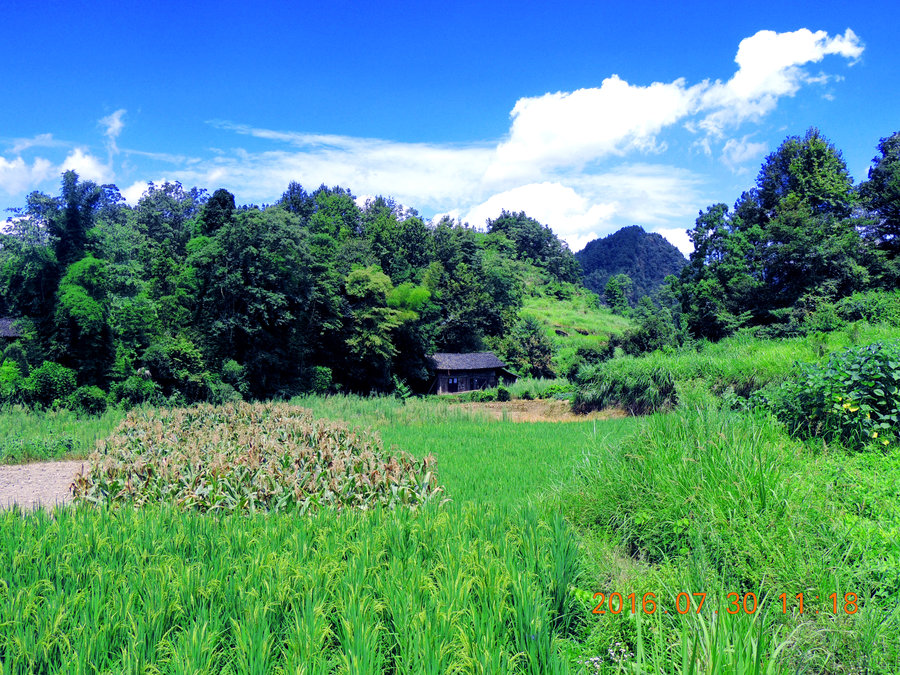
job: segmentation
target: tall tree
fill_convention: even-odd
[[[863,202],[875,217],[875,226],[872,233],[876,246],[888,253],[888,257],[892,260],[900,256],[900,132],[896,132],[890,136],[881,139],[878,145],[879,155],[873,158],[873,166],[869,169],[868,180],[860,185],[860,194]]]

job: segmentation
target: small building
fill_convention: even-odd
[[[506,365],[491,352],[479,352],[477,353],[436,353],[430,357],[435,378],[430,391],[440,394],[445,394],[492,388],[501,383],[508,384],[516,382],[516,375],[507,370]]]
[[[0,347],[13,341],[21,337],[21,334],[14,325],[15,318],[7,317],[0,317]]]

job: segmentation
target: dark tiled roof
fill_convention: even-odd
[[[430,357],[435,369],[440,370],[471,370],[505,368],[505,364],[501,361],[491,352],[482,352],[478,353],[436,353]]]
[[[2,317],[0,320],[0,338],[17,338],[21,336],[18,330],[13,326],[14,318]]]

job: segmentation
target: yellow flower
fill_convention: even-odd
[[[876,438],[878,437],[878,433],[877,432],[873,432],[872,434],[872,438]]]
[[[851,412],[855,412],[859,410],[859,409],[858,405],[857,407],[850,407],[849,410]]]
[[[871,419],[871,417],[870,413],[867,413],[866,416],[867,419]]]
[[[883,446],[884,445],[888,445],[889,443],[890,442],[886,439],[882,441]]]

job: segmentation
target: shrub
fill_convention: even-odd
[[[44,361],[41,365],[33,370],[25,381],[24,387],[28,400],[34,404],[41,406],[51,406],[54,402],[65,400],[76,388],[76,376],[75,371],[53,362]]]
[[[798,363],[789,377],[776,387],[772,386],[755,393],[750,404],[768,409],[787,426],[790,432],[802,438],[820,437],[828,441],[842,441],[850,447],[858,449],[869,443],[887,445],[896,439],[900,412],[900,340],[877,343],[833,353],[825,365]]]
[[[99,415],[106,411],[108,404],[107,394],[101,389],[95,386],[82,386],[75,390],[68,400],[68,407],[77,412],[92,415]]]
[[[521,399],[526,400],[532,400],[533,398],[531,391],[526,389],[521,394]]]
[[[159,397],[160,388],[156,383],[151,380],[143,378],[137,375],[133,375],[124,381],[113,386],[112,391],[113,396],[116,401],[122,401],[132,406],[139,405],[143,403],[156,401]]]
[[[674,377],[671,371],[640,359],[625,357],[591,367],[581,368],[578,377],[578,387],[572,405],[573,412],[582,413],[614,406],[623,407],[632,415],[648,414],[663,409],[671,409],[677,404],[677,397]]]
[[[502,402],[507,402],[511,400],[511,396],[510,392],[507,388],[503,386],[499,386],[497,389],[497,395],[496,400]]]
[[[6,359],[0,365],[0,403],[15,403],[20,399],[24,380],[22,376],[20,367],[18,363],[11,359]]]
[[[327,394],[332,387],[333,377],[332,369],[324,366],[315,366],[312,373],[311,384],[312,392],[318,394]]]
[[[360,432],[343,425],[314,419],[308,410],[282,403],[254,404],[240,403],[217,406],[203,404],[187,409],[133,410],[110,438],[97,444],[87,475],[76,476],[74,494],[79,501],[142,504],[165,502],[200,511],[289,511],[302,513],[321,508],[369,508],[377,505],[417,507],[441,494],[432,468],[434,457],[418,460],[402,452],[388,456],[377,436]]]
[[[887,293],[883,291],[871,290],[856,293],[839,301],[836,305],[837,314],[845,320],[850,322],[860,320],[864,320],[870,323],[887,323],[894,326],[900,326],[900,292]]]
[[[12,342],[2,353],[2,360],[10,360],[18,364],[22,377],[26,377],[29,373],[29,366],[25,351],[19,342]]]
[[[227,359],[222,366],[222,381],[230,385],[243,396],[246,397],[249,393],[249,387],[246,381],[245,367],[232,359]]]

